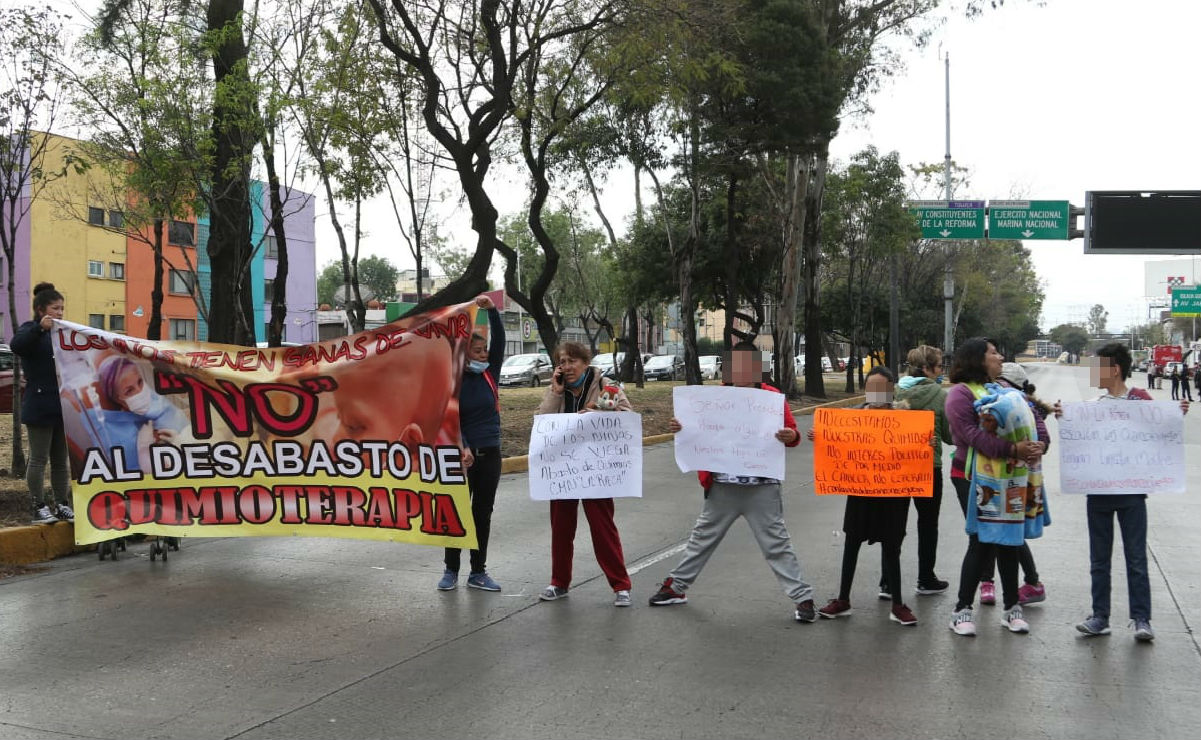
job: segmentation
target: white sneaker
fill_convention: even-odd
[[[59,504],[56,513],[56,517],[60,520],[70,522],[74,522],[75,516],[72,508],[65,504]]]
[[[615,592],[614,607],[628,607],[632,605],[630,592],[627,590],[619,590]]]
[[[972,609],[969,607],[954,612],[952,621],[949,626],[957,634],[963,636],[976,636],[976,628]]]
[[[1001,624],[1007,627],[1012,633],[1028,633],[1030,630],[1029,624],[1024,620],[1022,610],[1018,604],[1010,609],[1003,612],[1001,616]]]
[[[54,523],[59,520],[47,505],[43,505],[36,510],[32,522],[36,524],[45,524]]]

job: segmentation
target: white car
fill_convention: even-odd
[[[805,355],[797,355],[794,359],[794,365],[795,373],[798,377],[804,375]],[[822,372],[825,373],[833,372],[833,367],[829,357],[822,355],[821,362]]]
[[[700,372],[703,380],[715,380],[721,378],[722,360],[721,356],[717,355],[709,355],[699,357]]]
[[[549,382],[553,371],[553,366],[548,355],[542,354],[521,354],[508,357],[502,365],[500,374],[499,385],[504,386],[516,386],[523,385],[535,388],[544,382]]]

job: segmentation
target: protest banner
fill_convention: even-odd
[[[84,545],[135,533],[180,537],[305,536],[400,541],[443,547],[470,548],[477,544],[459,443],[458,394],[477,307],[473,303],[439,309],[346,337],[309,345],[274,348],[250,348],[191,342],[159,342],[137,339],[59,321],[52,336],[73,480],[76,542]]]
[[[886,497],[929,497],[933,495],[933,450],[930,440],[934,432],[934,412],[926,410],[839,409],[817,409],[814,416],[814,477],[816,493],[820,495],[848,495]]]
[[[595,411],[581,414],[561,413],[534,416],[529,445],[529,476],[530,496],[532,500],[586,499],[642,496],[642,427],[640,414],[628,411]]]
[[[1080,494],[1185,493],[1183,414],[1177,401],[1108,400],[1066,403],[1059,421],[1058,443],[1062,492]]]
[[[784,427],[784,406],[786,399],[782,394],[761,389],[730,386],[680,386],[673,389],[673,412],[681,425],[681,430],[675,434],[674,446],[677,465],[682,472],[701,470],[716,471],[732,475],[749,475],[783,480],[785,475],[785,447],[774,435]]]

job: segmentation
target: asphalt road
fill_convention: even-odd
[[[489,566],[504,592],[436,591],[441,551],[416,546],[323,539],[187,540],[167,564],[150,562],[143,543],[115,564],[81,556],[54,562],[46,573],[0,581],[0,738],[772,738],[958,737],[1161,738],[1192,736],[1201,722],[1201,652],[1193,629],[1201,617],[1200,466],[1190,466],[1190,494],[1151,500],[1149,535],[1156,642],[1137,645],[1125,625],[1125,584],[1120,549],[1114,563],[1114,635],[1083,640],[1072,627],[1090,610],[1084,500],[1058,493],[1055,455],[1047,461],[1054,523],[1033,547],[1049,595],[1046,603],[1026,610],[1032,633],[1011,635],[997,623],[998,607],[978,607],[979,637],[959,638],[947,628],[954,595],[907,596],[920,622],[909,629],[888,621],[887,603],[876,600],[877,549],[864,548],[851,618],[799,625],[745,526],[735,525],[682,606],[650,609],[645,601],[676,561],[702,501],[694,476],[677,472],[669,444],[646,449],[644,499],[619,501],[617,518],[634,581],[635,608],[618,610],[593,558],[583,518],[577,542],[576,579],[569,599],[543,604],[535,597],[549,577],[549,529],[545,504],[529,502],[524,474],[502,479]],[[840,560],[842,499],[813,495],[810,454],[804,445],[790,453],[784,512],[807,578],[817,588],[819,605],[835,594]],[[1092,397],[1085,369],[1041,365],[1030,370],[1041,396],[1051,401]],[[954,584],[965,543],[960,512],[948,484],[943,509],[938,572]],[[1201,453],[1201,413],[1186,419],[1188,458]],[[901,565],[907,585],[916,580],[913,520]]]

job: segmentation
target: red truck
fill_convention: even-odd
[[[1151,362],[1160,374],[1163,372],[1166,365],[1173,362],[1178,363],[1183,362],[1183,348],[1178,345],[1156,345],[1152,347],[1151,358]]]

